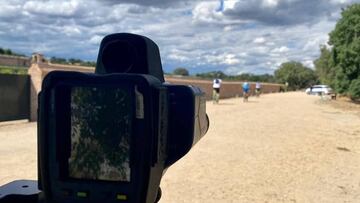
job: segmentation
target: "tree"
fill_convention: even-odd
[[[196,76],[205,79],[209,79],[220,78],[226,80],[239,81],[243,81],[262,82],[275,82],[275,79],[273,75],[268,74],[264,74],[258,75],[247,73],[243,73],[239,75],[227,75],[221,71],[210,71],[212,72],[201,73],[197,73]]]
[[[288,83],[288,89],[291,90],[296,90],[308,87],[317,83],[317,77],[314,70],[311,69],[304,66],[300,63],[299,62],[291,61],[292,62],[288,62],[281,64],[281,66],[275,72],[275,77],[278,82],[283,83]]]
[[[353,80],[352,81],[349,88],[349,94],[351,99],[354,100],[360,100],[360,78]]]
[[[68,59],[55,57],[51,57],[50,61],[52,62],[50,63],[61,64],[73,64],[83,66],[89,66],[94,67],[96,66],[96,62],[90,61],[84,61],[80,59],[72,58]]]
[[[342,11],[341,15],[342,15],[341,19],[337,23],[335,28],[330,34],[329,44],[333,46],[332,53],[332,60],[334,61],[335,73],[335,89],[340,93],[347,93],[352,99],[354,91],[350,91],[350,86],[354,87],[354,84],[358,84],[358,82],[352,82],[360,79],[360,15],[360,4],[353,4]]]
[[[331,85],[329,86],[333,87],[335,86],[335,82],[334,80],[336,72],[336,67],[335,69],[334,63],[332,59],[331,50],[327,49],[327,47],[325,46],[320,46],[320,50],[321,54],[319,58],[314,61],[315,67],[315,71],[321,83],[324,84]]]
[[[11,49],[5,49],[4,52],[5,55],[13,55],[13,53]]]
[[[173,72],[174,75],[177,75],[188,76],[189,74],[188,70],[185,68],[176,68]]]
[[[67,60],[65,58],[51,57],[50,62],[51,60],[51,63],[63,64],[67,64]]]
[[[80,59],[71,58],[67,60],[69,61],[68,62],[71,64],[80,64],[84,62]]]
[[[229,77],[226,74],[221,71],[210,71],[212,72],[200,73],[196,74],[197,77],[208,79],[220,78],[223,79]]]
[[[0,54],[6,55],[19,56],[26,56],[23,54],[21,54],[13,52],[11,49],[5,49],[0,47]]]

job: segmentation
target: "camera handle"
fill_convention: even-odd
[[[37,181],[33,180],[17,180],[6,184],[2,186],[0,186],[0,203],[38,203],[38,196],[41,192],[42,191],[38,190],[38,186]]]
[[[162,195],[162,191],[160,185],[157,193],[157,197],[156,198],[155,203],[158,203],[160,200]]]
[[[38,189],[38,185],[37,181],[33,180],[16,180],[2,186],[0,186],[0,203],[39,203],[38,201],[38,197],[41,191],[39,190]],[[159,187],[155,203],[158,203],[161,198],[162,194],[162,191],[160,187]]]

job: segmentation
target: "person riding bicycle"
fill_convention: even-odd
[[[242,85],[243,92],[244,102],[247,101],[248,101],[249,94],[250,86],[248,82],[244,82]]]
[[[221,79],[217,78],[213,80],[213,103],[219,103],[220,93],[220,89],[222,81]]]
[[[261,83],[260,82],[256,82],[255,88],[256,88],[255,92],[257,97],[259,97],[261,93]]]

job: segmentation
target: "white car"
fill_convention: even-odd
[[[306,89],[305,92],[310,95],[310,94],[314,94],[319,95],[325,94],[325,95],[333,93],[333,91],[329,86],[325,85],[316,85],[312,86]]]

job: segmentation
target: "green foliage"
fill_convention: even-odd
[[[28,69],[21,67],[23,68],[16,67],[0,66],[0,74],[17,74],[24,75],[28,74]]]
[[[212,79],[217,78],[224,79],[228,77],[226,74],[221,71],[212,71],[210,72],[202,73],[198,73],[197,72],[196,77],[199,77],[205,79]]]
[[[272,75],[268,74],[255,75],[255,74],[244,73],[236,76],[228,76],[230,80],[248,81],[255,82],[267,82],[269,83],[276,82],[275,79],[276,78]]]
[[[230,81],[243,81],[262,82],[269,82],[267,83],[275,82],[275,79],[273,75],[267,74],[257,75],[253,74],[245,73],[238,75],[227,75],[221,71],[211,71],[213,72],[201,73],[196,74],[196,77],[199,77],[203,79],[211,79],[218,78]]]
[[[0,47],[0,54],[6,55],[17,56],[26,56],[23,54],[21,54],[13,52],[11,49],[5,49]]]
[[[53,57],[50,58],[51,63],[62,64],[68,64],[67,59],[63,58]]]
[[[51,63],[58,64],[72,65],[89,66],[94,67],[96,66],[96,62],[88,61],[84,61],[80,59],[78,59],[72,58],[68,59],[56,57],[51,57],[50,59]]]
[[[349,95],[352,100],[360,100],[360,77],[354,80],[352,80],[352,81],[349,88]]]
[[[67,60],[70,62],[68,63],[75,64],[80,64],[84,62],[80,59],[77,59],[71,58]]]
[[[353,81],[358,79],[360,76],[360,9],[360,4],[354,4],[342,11],[342,18],[338,21],[334,30],[330,33],[330,37],[329,44],[333,46],[331,57],[333,64],[332,69],[336,69],[334,70],[335,76],[331,76],[335,81],[335,90],[340,93],[350,93],[350,84],[353,88]],[[354,84],[359,84],[355,82]]]
[[[71,177],[80,178],[84,178],[106,180],[129,180],[130,177],[127,176],[129,168],[131,127],[131,107],[132,101],[129,92],[120,89],[90,88],[77,87],[72,89],[71,102],[71,141],[72,149],[69,161],[69,173]],[[102,165],[108,166],[108,170],[112,170],[110,174],[105,173],[101,168]],[[105,119],[109,115],[114,115],[109,119]]]
[[[321,83],[321,84],[325,84],[329,85],[334,88],[335,87],[335,83],[334,78],[336,74],[336,68],[334,67],[334,63],[332,59],[332,55],[331,50],[327,49],[326,46],[321,46],[320,48],[321,54],[319,58],[314,61],[315,67],[315,71]]]
[[[187,69],[185,68],[176,68],[173,72],[174,75],[176,75],[189,76],[189,73]]]
[[[317,83],[317,77],[314,71],[311,69],[304,66],[300,63],[299,62],[291,61],[292,62],[287,62],[282,64],[279,69],[278,68],[275,72],[275,77],[278,82],[283,83],[288,83],[288,89],[291,90],[296,90],[308,87]]]

